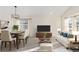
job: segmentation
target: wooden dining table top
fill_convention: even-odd
[[[10,33],[18,33],[16,34],[20,33],[24,33],[24,31],[10,31]],[[1,31],[0,33],[1,35]]]
[[[24,31],[12,31],[9,33],[18,33],[16,34],[20,33],[24,33]]]

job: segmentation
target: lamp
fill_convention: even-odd
[[[58,27],[57,31],[61,31],[60,27],[59,29]]]
[[[72,34],[75,35],[75,42],[77,42],[77,35],[79,35],[79,32],[77,31],[73,31]]]

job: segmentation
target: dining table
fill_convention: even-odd
[[[24,31],[11,31],[11,35],[15,35],[14,36],[16,39],[16,48],[19,49],[19,35],[22,33],[24,33]]]

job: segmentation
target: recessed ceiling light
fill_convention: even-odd
[[[49,14],[52,15],[54,13],[50,12]]]

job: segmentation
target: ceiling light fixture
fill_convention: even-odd
[[[14,6],[14,14],[11,15],[12,18],[16,19],[20,19],[20,17],[17,13],[17,6]]]

